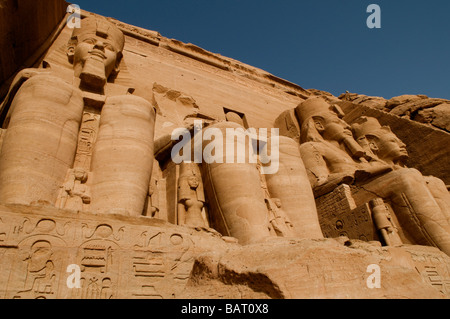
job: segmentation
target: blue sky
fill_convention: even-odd
[[[224,55],[262,69],[301,86],[306,89],[313,88],[327,91],[337,96],[346,91],[388,98],[404,94],[423,94],[433,97],[450,99],[450,0],[309,0],[164,0],[156,1],[74,0],[82,9],[118,19],[126,23],[159,32],[166,37],[197,45],[209,51]],[[370,29],[365,22],[371,13],[366,12],[369,4],[378,4],[381,9],[381,29]]]

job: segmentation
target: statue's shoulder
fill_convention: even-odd
[[[326,152],[327,146],[325,143],[318,141],[310,141],[308,142],[302,143],[300,146],[300,150],[302,154],[304,153],[308,153],[317,152],[322,153]]]

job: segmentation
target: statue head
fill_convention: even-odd
[[[329,140],[335,140],[339,141],[345,137],[352,137],[351,127],[339,117],[337,112],[321,97],[313,97],[299,104],[296,109],[296,113],[299,121],[301,132],[301,142],[316,141],[324,139]]]
[[[79,180],[81,183],[85,183],[87,181],[88,175],[85,169],[81,168],[74,168],[73,172],[75,180]]]
[[[406,145],[392,132],[388,126],[381,126],[376,118],[362,116],[352,126],[355,138],[361,143],[365,139],[367,144],[372,152],[380,159],[389,162],[403,164],[408,158],[408,153],[406,149]]]
[[[81,28],[74,28],[69,44],[67,53],[69,60],[73,64],[75,72],[75,76],[81,78],[85,77],[92,85],[97,86],[104,85],[109,76],[119,73],[119,67],[122,57],[122,52],[124,45],[124,35],[116,26],[105,19],[91,16],[81,20]]]
[[[199,185],[199,181],[197,177],[194,175],[189,177],[188,178],[188,184],[192,189],[196,189]]]

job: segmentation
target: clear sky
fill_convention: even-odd
[[[143,28],[160,32],[163,36],[194,44],[212,52],[221,54],[262,69],[301,86],[306,89],[313,88],[327,91],[337,96],[346,91],[388,98],[404,94],[423,94],[433,97],[450,99],[450,0],[246,0],[160,0],[156,1],[74,0],[82,9],[119,20]],[[369,4],[378,4],[381,10],[381,28],[368,28],[366,21],[372,12],[366,12]]]

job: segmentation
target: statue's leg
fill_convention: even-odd
[[[117,96],[108,98],[102,110],[98,137],[94,147],[91,168],[93,175],[93,179],[91,191],[91,210],[96,213],[112,213],[135,216],[140,216],[143,212],[153,165],[153,144],[155,113],[154,109],[150,103],[144,99],[133,95]]]
[[[303,238],[323,238],[323,236],[319,222],[314,196],[312,190],[299,150],[299,145],[294,139],[281,136],[279,138],[279,167],[277,172],[265,175],[269,192],[271,197],[280,199],[282,209],[287,215],[293,225],[293,229],[296,237]],[[272,143],[277,139],[271,139]],[[269,140],[268,148],[271,148]]]
[[[448,222],[450,225],[450,194],[444,182],[440,179],[436,177],[432,176],[424,176],[424,178],[428,188],[433,196],[440,207]]]
[[[250,151],[249,144],[238,139],[236,149],[246,149],[245,160],[241,163],[237,162],[237,157],[235,157],[236,162],[226,162],[226,152],[223,152],[223,156],[219,161],[223,162],[202,163],[202,174],[207,201],[210,207],[210,211],[211,226],[223,234],[237,238],[241,244],[245,245],[263,240],[271,236],[269,231],[268,214],[267,208],[264,199],[264,194],[262,189],[260,176],[256,164],[249,161]],[[236,124],[227,122],[210,126],[208,129],[216,129],[221,131],[220,135],[224,138],[219,140],[218,135],[211,143],[204,142],[202,146],[209,145],[216,145],[216,151],[223,146],[226,150],[226,128],[239,128]]]
[[[11,106],[9,122],[0,157],[0,203],[13,203],[28,204],[39,201],[55,204],[57,199],[59,187],[63,184],[68,169],[72,167],[76,149],[78,132],[83,110],[83,99],[80,91],[57,77],[49,75],[36,75],[25,82],[17,93]]]
[[[413,169],[405,168],[384,175],[361,186],[362,190],[375,194],[384,199],[387,199],[391,204],[402,228],[413,239],[416,244],[429,245],[436,246],[449,255],[450,255],[450,226],[441,209],[428,188],[422,175],[417,170]],[[360,194],[356,193],[354,198],[358,198]]]

